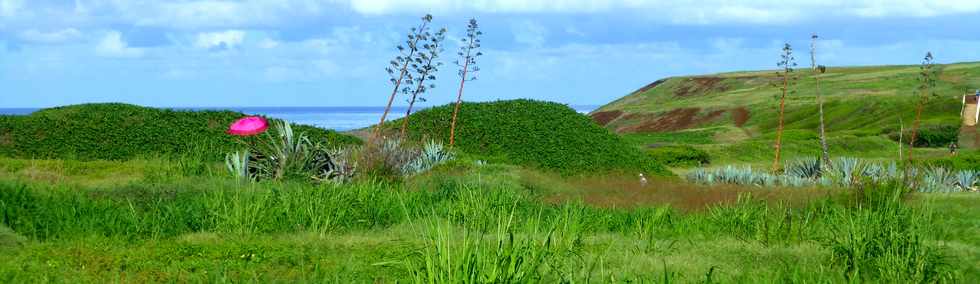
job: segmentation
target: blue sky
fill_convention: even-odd
[[[980,60],[980,1],[862,1],[758,1],[530,0],[351,0],[242,1],[68,0],[0,0],[0,107],[43,107],[90,102],[123,102],[155,106],[383,106],[391,89],[384,68],[407,31],[424,13],[433,13],[436,27],[447,27],[451,38],[462,38],[468,18],[478,18],[485,34],[480,79],[468,84],[465,99],[480,101],[517,98],[532,98],[572,104],[604,104],[661,77],[774,68],[783,41],[795,45],[801,65],[808,65],[809,34],[818,33],[822,38],[818,46],[819,63],[832,66],[851,65],[914,64],[929,50],[943,63]],[[453,101],[458,78],[452,62],[456,44],[450,40],[436,87],[427,95],[430,105]]]

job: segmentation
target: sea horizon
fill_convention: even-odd
[[[245,107],[230,107],[154,107],[154,108],[186,111],[225,110],[241,112],[250,115],[261,115],[273,118],[282,119],[292,123],[308,125],[339,131],[347,131],[367,127],[376,123],[386,107],[382,106],[311,106],[257,107],[253,106]],[[28,115],[34,112],[45,108],[0,108],[0,115]],[[389,119],[397,119],[403,117],[407,108],[406,106],[393,106],[388,114]],[[586,114],[599,107],[599,105],[568,105],[579,113]],[[421,111],[431,106],[416,108]]]

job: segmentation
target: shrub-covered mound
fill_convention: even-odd
[[[638,149],[630,145],[621,138],[595,123],[589,118],[562,104],[522,99],[481,103],[463,103],[459,114],[456,137],[456,148],[466,153],[483,156],[489,159],[561,172],[567,174],[616,171],[642,171],[651,174],[668,174],[665,168]],[[414,140],[434,139],[448,144],[453,104],[423,110],[410,116],[409,137]],[[400,119],[387,124],[393,128],[398,127],[402,124]]]
[[[181,111],[143,107],[125,104],[110,103],[106,104],[85,104],[44,109],[26,116],[0,116],[0,155],[27,158],[62,158],[86,160],[97,159],[115,160],[132,158],[140,156],[177,155],[190,155],[201,156],[209,160],[223,159],[225,153],[241,147],[237,146],[237,138],[225,133],[229,124],[245,114],[229,111]],[[314,127],[296,125],[294,131],[306,133],[313,141],[324,141],[337,145],[360,143],[357,138]]]

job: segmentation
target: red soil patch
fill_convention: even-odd
[[[667,79],[660,79],[643,87],[632,93],[633,94],[643,93],[650,90],[663,83],[667,81]]]
[[[692,78],[688,78],[678,87],[674,90],[674,95],[678,97],[686,97],[705,94],[711,92],[722,92],[728,89],[726,86],[719,84],[725,78],[715,77],[694,77]]]
[[[570,191],[555,193],[545,198],[550,202],[557,203],[580,200],[590,205],[605,208],[631,208],[668,205],[686,212],[700,211],[716,206],[736,203],[740,196],[748,195],[757,200],[762,200],[773,205],[777,204],[789,206],[804,206],[809,203],[833,195],[834,191],[825,189],[798,189],[760,188],[748,186],[724,185],[706,186],[689,183],[674,179],[653,179],[645,186],[641,185],[637,178],[618,176],[606,176],[602,177],[579,178],[568,182],[576,186]]]
[[[977,97],[974,95],[967,95],[965,99],[966,104],[977,104],[978,102]]]
[[[0,135],[0,146],[9,146],[13,145],[13,138],[11,133],[9,132]]]
[[[750,112],[744,107],[740,107],[729,110],[734,122],[737,127],[743,127],[750,117]]]
[[[614,111],[609,111],[593,113],[591,117],[596,123],[600,125],[605,126],[610,122],[621,116],[624,113],[620,110],[616,110]]]
[[[623,133],[662,132],[676,131],[691,128],[707,122],[713,121],[723,114],[725,110],[716,110],[703,115],[699,115],[701,108],[679,108],[666,113],[658,115],[652,114],[627,114],[624,118],[630,120],[641,120],[638,124],[619,128],[616,132]]]

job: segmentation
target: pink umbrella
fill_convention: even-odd
[[[266,119],[262,117],[256,116],[250,116],[238,120],[231,124],[229,128],[228,133],[232,135],[243,136],[249,136],[259,134],[267,130],[269,125]]]

